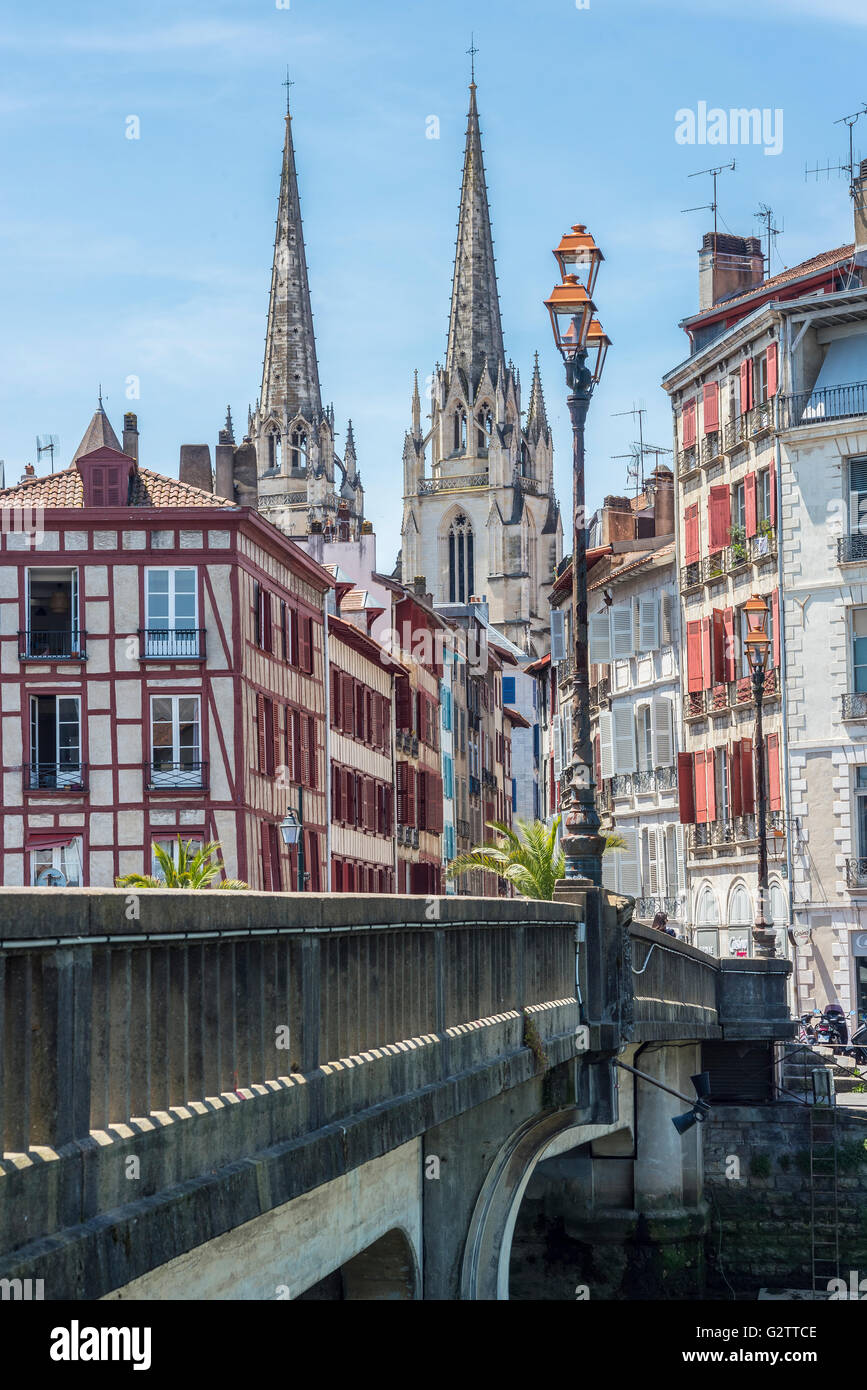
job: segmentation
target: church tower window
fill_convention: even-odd
[[[282,464],[282,443],[280,434],[275,430],[268,433],[268,470],[278,472],[280,471]]]
[[[489,444],[490,438],[493,428],[493,417],[491,409],[485,405],[477,414],[477,448],[480,450],[487,449]]]
[[[462,406],[457,408],[454,415],[454,450],[465,450],[467,442],[467,419],[466,412]]]
[[[308,441],[306,432],[300,427],[295,427],[290,436],[290,467],[294,470],[305,469],[307,462],[307,449]]]
[[[448,534],[449,586],[449,603],[466,603],[474,593],[474,540],[472,528],[466,517],[459,514],[450,526]]]

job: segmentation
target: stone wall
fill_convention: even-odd
[[[810,1115],[807,1106],[782,1102],[758,1107],[722,1106],[713,1111],[703,1129],[705,1197],[710,1209],[710,1228],[707,1245],[707,1280],[709,1297],[749,1294],[762,1287],[811,1287]],[[846,1279],[851,1268],[867,1278],[867,1118],[838,1108],[838,1202],[841,1276]]]

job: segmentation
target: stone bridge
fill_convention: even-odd
[[[518,900],[159,891],[2,889],[0,901],[0,1279],[43,1279],[46,1299],[509,1298],[511,1240],[527,1185],[541,1163],[573,1171],[585,1217],[606,1240],[626,1240],[624,1214],[656,1213],[660,1242],[700,1239],[702,1193],[699,1127],[680,1137],[669,1121],[683,1103],[611,1064],[615,1054],[689,1095],[703,1044],[770,1043],[789,1036],[785,961],[717,961],[670,937],[630,924],[628,899],[544,903]]]

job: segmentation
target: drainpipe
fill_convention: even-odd
[[[686,752],[683,692],[682,685],[686,652],[684,606],[680,586],[680,561],[683,554],[683,541],[681,523],[681,511],[683,500],[678,477],[678,443],[676,417],[672,410],[673,421],[674,507],[675,562],[674,566],[675,596],[677,611],[677,633],[678,649],[675,663],[678,677],[677,696],[677,747],[674,751],[675,771],[678,764],[678,752]],[[689,855],[687,844],[688,840],[688,827],[684,826],[682,838],[684,846],[683,871],[685,904],[684,925],[687,941],[692,944],[690,933],[695,929],[691,921],[692,911],[692,899],[690,875],[687,866]]]
[[[781,701],[782,766],[786,773],[782,780],[784,788],[784,813],[789,921],[794,924],[793,857],[792,859],[788,719],[787,670],[784,611],[784,593],[782,489],[782,454],[780,438],[782,394],[778,388],[774,403],[775,439],[775,471],[776,511],[778,522],[778,581],[780,621],[780,679]],[[786,367],[788,389],[791,395],[794,378],[791,354],[793,350],[789,339],[790,327],[787,316],[781,314],[780,321],[782,344],[781,358]],[[795,1013],[799,998],[797,951],[793,946],[793,965],[792,988],[794,996]],[[798,337],[795,346],[799,343],[808,324],[808,320]],[[788,955],[788,938],[784,954]]]
[[[332,892],[332,834],[331,811],[332,802],[331,793],[332,768],[331,759],[330,710],[331,678],[330,680],[328,604],[329,597],[326,593],[324,600],[324,639],[323,646],[325,701],[325,782],[326,804],[325,812],[326,832],[326,892]]]

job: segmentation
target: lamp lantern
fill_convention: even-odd
[[[763,672],[766,668],[770,644],[767,628],[769,609],[767,602],[759,595],[754,594],[744,606],[747,622],[747,634],[745,638],[745,645],[750,669],[754,672]]]
[[[600,265],[604,258],[593,237],[587,230],[585,224],[574,224],[570,233],[565,234],[553,253],[558,263],[562,280],[566,279],[568,275],[576,275],[584,286],[589,297],[592,297]]]
[[[545,303],[549,311],[555,343],[560,354],[567,363],[586,350],[588,333],[596,309],[587,291],[574,274],[565,275],[561,284],[556,286]]]

